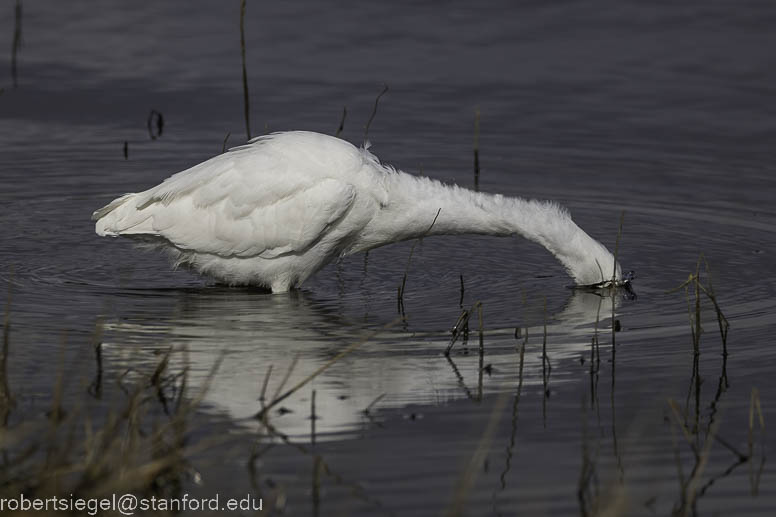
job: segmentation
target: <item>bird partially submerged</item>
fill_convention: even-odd
[[[123,195],[92,214],[98,236],[125,236],[154,241],[171,253],[176,265],[185,265],[227,284],[262,285],[280,293],[296,287],[334,258],[425,235],[459,234],[519,235],[546,247],[560,262],[577,285],[593,285],[612,280],[613,254],[574,223],[567,211],[556,203],[481,193],[402,172],[381,163],[376,156],[341,139],[312,132],[293,131],[266,135],[176,174],[149,190]],[[614,265],[614,284],[623,282],[620,265]]]

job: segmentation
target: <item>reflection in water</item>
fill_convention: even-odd
[[[2,336],[2,342],[0,350],[0,428],[6,428],[13,401],[8,383],[7,372],[7,360],[9,348],[10,314],[10,306],[11,298],[9,289],[9,294],[4,313]]]
[[[520,343],[519,348],[518,382],[512,405],[511,422],[509,442],[506,448],[505,463],[504,467],[499,476],[499,486],[493,494],[493,508],[495,513],[500,516],[502,515],[498,508],[498,495],[502,492],[506,490],[507,484],[506,479],[511,469],[515,446],[518,426],[518,410],[523,384],[523,371],[525,355],[525,349],[528,339],[528,334],[526,331],[524,340]],[[515,336],[518,337],[516,330]]]
[[[689,392],[683,409],[673,400],[668,400],[673,414],[672,431],[675,424],[681,431],[690,448],[692,461],[689,474],[685,475],[682,466],[681,456],[678,445],[674,439],[674,453],[677,464],[677,473],[680,484],[679,500],[674,506],[672,515],[697,515],[699,501],[715,483],[729,476],[741,465],[749,462],[749,480],[752,495],[756,495],[759,490],[760,479],[766,460],[763,444],[760,456],[759,467],[755,466],[757,461],[753,447],[753,434],[755,423],[755,413],[759,416],[760,431],[762,432],[764,422],[759,404],[759,396],[756,388],[752,389],[749,412],[748,451],[744,454],[732,443],[720,435],[720,426],[724,416],[720,411],[721,402],[729,387],[727,375],[727,332],[721,332],[722,352],[721,372],[718,380],[716,392],[708,407],[709,413],[706,421],[702,418],[700,408],[701,403],[700,350],[700,334],[696,334],[698,326],[693,333],[694,349],[690,388],[694,395],[694,402],[691,402]],[[712,447],[716,443],[721,445],[734,456],[729,465],[720,473],[710,476],[702,483],[703,475],[709,461]],[[692,403],[695,407],[692,418],[688,414]]]
[[[331,366],[276,407],[270,413],[272,423],[284,434],[299,436],[311,434],[311,393],[315,390],[316,431],[319,435],[344,430],[353,430],[369,422],[365,412],[378,399],[381,407],[420,403],[437,404],[464,396],[481,401],[483,390],[495,390],[514,379],[514,329],[486,329],[482,334],[479,358],[469,354],[465,343],[446,360],[441,357],[448,337],[441,333],[371,331],[301,291],[285,295],[266,295],[247,290],[197,289],[171,292],[176,307],[166,320],[147,314],[106,323],[106,339],[102,353],[109,369],[127,367],[138,361],[155,360],[148,352],[172,347],[171,369],[189,368],[189,381],[196,386],[202,385],[216,360],[222,361],[203,402],[215,410],[224,410],[236,419],[248,422],[260,410],[262,393],[268,401],[308,378],[345,348],[364,339],[365,333],[375,333],[367,342]],[[525,329],[526,336],[543,336],[543,356],[526,355],[526,371],[546,366],[550,356],[557,362],[579,356],[587,347],[600,313],[609,313],[612,299],[586,292],[572,291],[563,311],[549,319],[545,329]],[[476,396],[468,386],[477,381]],[[548,380],[527,378],[528,383]],[[483,365],[483,354],[488,356],[488,365]]]
[[[729,476],[744,463],[749,463],[749,481],[752,495],[757,493],[765,463],[764,444],[758,457],[753,451],[751,438],[759,415],[760,431],[764,425],[759,406],[757,390],[753,388],[749,412],[749,451],[744,453],[735,445],[736,441],[722,437],[721,424],[731,418],[723,412],[725,395],[730,387],[728,376],[727,327],[718,305],[713,303],[720,325],[719,343],[713,342],[706,346],[716,353],[721,344],[721,362],[715,391],[701,389],[706,383],[701,379],[700,308],[690,318],[691,327],[692,363],[686,372],[689,378],[689,388],[683,406],[669,397],[670,428],[673,439],[673,457],[680,488],[678,497],[670,510],[672,515],[698,515],[700,501],[716,483]],[[605,434],[601,425],[600,410],[597,415],[600,434],[592,439],[588,429],[588,398],[583,398],[582,455],[577,496],[581,515],[612,514],[621,514],[628,506],[633,507],[632,495],[626,495],[627,476],[624,449],[634,450],[629,459],[632,473],[635,460],[637,467],[645,468],[647,462],[633,439],[642,440],[651,417],[648,411],[642,411],[631,425],[626,440],[618,445],[616,410],[627,409],[628,403],[615,402],[615,373],[617,369],[615,350],[612,346],[610,363],[611,373],[610,437],[613,457],[608,460],[599,458]],[[599,466],[608,464],[615,468],[616,480],[602,492]],[[593,407],[597,406],[597,386],[598,366],[590,365],[590,401]],[[659,496],[649,493],[642,504],[654,513]],[[690,459],[682,458],[682,443],[689,447]],[[713,451],[714,443],[723,446],[725,450],[721,452]],[[597,357],[594,337],[591,359]],[[719,468],[713,471],[708,467],[714,461]],[[733,423],[733,431],[741,429]],[[704,393],[708,400],[704,404]],[[629,488],[633,488],[633,477]]]

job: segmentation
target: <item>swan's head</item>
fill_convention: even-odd
[[[597,290],[602,289],[623,288],[628,297],[635,298],[636,294],[633,290],[632,282],[635,278],[635,272],[631,270],[623,273],[620,265],[608,251],[601,246],[608,255],[604,257],[609,260],[603,264],[608,264],[608,268],[605,269],[603,265],[599,268],[600,262],[600,257],[595,259],[598,272],[598,281],[589,282],[595,277],[591,275],[589,270],[581,278],[574,277],[577,282],[576,288]]]
[[[628,287],[635,276],[632,271],[624,274],[620,264],[615,260],[614,256],[607,248],[581,230],[574,240],[573,253],[566,257],[559,257],[578,287],[598,288],[619,287]]]
[[[628,292],[635,295],[632,285],[632,282],[635,278],[635,271],[631,270],[623,274],[619,270],[619,264],[618,266],[618,276],[614,279],[610,278],[606,280],[592,284],[580,286],[584,288],[593,289],[623,288]]]

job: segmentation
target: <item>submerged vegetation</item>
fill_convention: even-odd
[[[18,58],[18,53],[22,45],[22,0],[16,0],[14,12],[14,31],[12,43],[11,58],[11,72],[13,88],[18,88],[18,66],[17,62]]]
[[[0,362],[0,408],[3,418],[0,427],[0,498],[13,499],[22,494],[29,499],[58,497],[72,501],[79,499],[110,498],[115,494],[135,494],[141,497],[179,497],[187,484],[196,484],[201,475],[191,462],[191,457],[227,441],[220,435],[192,441],[193,416],[206,390],[206,384],[197,392],[188,392],[186,371],[174,374],[168,370],[171,349],[150,369],[131,369],[116,375],[106,375],[102,370],[100,335],[103,327],[98,322],[93,345],[98,368],[90,385],[72,392],[68,388],[76,379],[70,378],[63,365],[54,382],[48,408],[43,414],[29,414],[30,409],[13,404],[5,370],[8,351],[8,312],[6,312],[3,355]],[[111,409],[99,410],[100,405],[107,403]],[[4,515],[16,514],[7,510]],[[200,467],[207,468],[206,460]]]

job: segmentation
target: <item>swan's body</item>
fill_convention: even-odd
[[[93,214],[98,235],[154,238],[172,253],[176,261],[229,284],[251,284],[269,287],[273,292],[286,291],[297,286],[334,258],[425,235],[474,233],[500,236],[519,235],[543,245],[558,259],[578,285],[591,285],[610,278],[614,256],[573,222],[567,211],[554,203],[479,193],[398,171],[381,164],[375,156],[340,139],[312,132],[287,132],[264,136],[174,175],[157,186],[143,192],[124,195]]]

